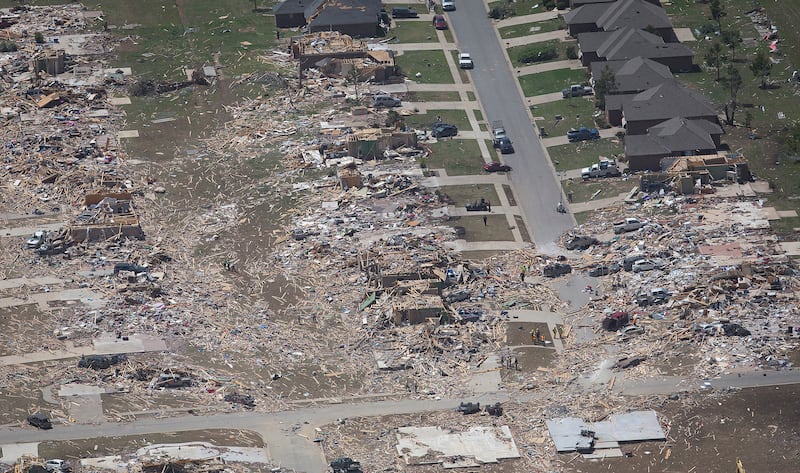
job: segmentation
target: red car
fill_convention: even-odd
[[[448,29],[448,25],[443,15],[438,14],[433,16],[433,26],[438,30],[446,30]]]
[[[512,168],[499,162],[491,162],[483,165],[483,169],[488,172],[506,172],[511,171]]]

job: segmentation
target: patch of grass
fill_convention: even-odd
[[[538,22],[534,22],[504,27],[498,29],[498,30],[502,39],[521,37],[564,29],[565,23],[562,17],[558,17],[551,19]]]
[[[536,64],[563,60],[567,60],[566,50],[567,46],[576,44],[573,42],[564,42],[557,40],[552,40],[548,41],[525,45],[515,46],[507,48],[508,55],[514,67],[521,67],[534,64],[535,63],[530,63],[530,64],[522,62],[521,58],[525,55],[528,50],[542,50],[554,47],[557,52],[556,56],[545,61],[537,62]]]
[[[415,102],[458,102],[461,100],[458,92],[452,91],[414,91],[406,93],[405,100]]]
[[[592,216],[593,212],[591,211],[584,211],[586,212],[582,212],[574,213],[573,215],[578,225],[582,225],[586,223],[588,219]]]
[[[442,122],[452,124],[457,126],[459,130],[472,130],[465,110],[429,110],[424,114],[417,114],[404,117],[405,122],[409,126],[417,128],[430,130],[432,126],[436,121],[436,116],[440,117]]]
[[[584,182],[579,179],[562,181],[562,186],[566,194],[572,191],[573,197],[573,202],[587,202],[593,194],[599,190],[602,191],[594,199],[602,199],[611,197],[615,197],[622,193],[626,193],[639,184],[634,179],[615,178],[613,179],[597,179]]]
[[[522,217],[523,216],[515,215],[514,217],[517,228],[520,230],[521,236],[524,242],[531,242],[532,240],[527,228]]]
[[[482,113],[480,109],[474,109],[473,112],[475,116],[476,120],[477,120],[480,122],[484,119]]]
[[[582,83],[586,78],[586,71],[578,69],[559,69],[557,70],[549,71],[521,76],[518,79],[526,97],[541,95],[549,93],[558,92],[571,85]]]
[[[476,140],[465,140],[456,138],[454,139],[447,139],[428,145],[432,152],[431,156],[423,160],[426,166],[431,169],[444,168],[448,175],[470,175],[482,172],[482,165],[485,163],[482,157]]]
[[[611,139],[602,139],[594,141],[587,141],[551,147],[547,149],[556,170],[563,171],[582,168],[598,161],[599,156],[611,157],[615,155],[621,155],[624,151],[624,146],[617,138]]]
[[[435,30],[429,21],[404,20],[397,22],[395,27],[390,31],[389,36],[394,36],[402,43],[422,43],[439,42],[438,37]]]
[[[453,84],[454,80],[451,74],[443,51],[439,50],[427,51],[407,51],[403,54],[396,57],[396,63],[399,68],[406,77],[419,83],[436,83]],[[421,73],[421,77],[414,77],[417,72]]]
[[[476,101],[476,97],[474,93],[471,91],[467,91],[467,97],[469,101]]]
[[[455,43],[455,41],[452,33],[450,29],[442,31],[444,35],[446,43]]]
[[[535,105],[531,107],[531,112],[534,117],[541,117],[545,120],[540,126],[546,126],[546,122],[553,120],[557,114],[565,118],[572,118],[579,116],[582,118],[590,117],[594,114],[596,109],[592,98],[585,98],[575,97],[577,98],[566,99]]]
[[[500,201],[494,184],[472,184],[470,185],[446,186],[441,187],[440,191],[448,196],[456,207],[462,207],[469,203],[485,198],[488,202],[498,205]]]
[[[540,13],[546,11],[542,1],[538,0],[520,0],[509,4],[507,1],[502,1],[492,2],[487,5],[489,9],[496,7],[510,6],[515,13],[516,16],[531,15],[529,14]]]
[[[464,239],[469,242],[482,241],[514,241],[512,230],[510,229],[505,215],[499,214],[486,215],[486,223],[484,226],[483,216],[465,216],[451,222],[453,226],[462,226],[466,231]]]

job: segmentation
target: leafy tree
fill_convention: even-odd
[[[737,30],[730,30],[722,33],[722,40],[724,44],[726,44],[731,51],[731,62],[735,62],[735,51],[738,46],[742,43],[742,38],[740,32]]]
[[[40,32],[36,32],[34,36],[34,39],[37,44],[41,44],[45,42],[43,34]]]
[[[730,64],[725,82],[729,88],[730,98],[730,102],[725,105],[725,109],[726,121],[728,125],[734,125],[735,115],[738,105],[738,93],[740,92],[743,82],[741,75],[738,69],[734,64]]]
[[[578,59],[578,53],[576,48],[574,45],[570,45],[566,47],[565,52],[566,55],[568,59]]]
[[[721,0],[710,0],[710,11],[712,19],[716,21],[718,25],[720,33],[722,32],[721,21],[723,17],[727,15],[723,5],[721,4]]]
[[[772,64],[762,49],[756,55],[750,65],[750,69],[755,77],[761,77],[761,82],[760,89],[766,89],[766,78],[771,74]]]
[[[598,102],[598,106],[602,109],[605,109],[605,100],[606,96],[616,90],[618,86],[615,75],[607,65],[602,68],[600,77],[595,81],[594,88],[595,94]]]
[[[796,155],[800,154],[800,122],[795,122],[786,129],[786,134],[782,136],[781,140],[784,153],[791,155]]]
[[[708,67],[716,68],[716,81],[720,81],[720,72],[724,59],[722,52],[722,45],[716,41],[711,44],[704,57],[705,63]]]

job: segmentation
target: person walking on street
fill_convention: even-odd
[[[487,216],[484,215],[483,218],[483,222],[484,226],[487,226]]]

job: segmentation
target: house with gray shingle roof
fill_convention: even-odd
[[[650,127],[644,135],[626,135],[625,140],[625,154],[628,161],[629,169],[636,171],[645,170],[661,171],[665,162],[665,158],[683,156],[710,155],[716,154],[723,131],[719,124],[700,119],[696,120],[676,117]]]
[[[669,67],[672,72],[690,71],[694,68],[692,50],[680,43],[666,43],[660,36],[641,30],[633,28],[623,28],[610,32],[598,32],[582,33],[578,35],[579,54],[583,65],[588,67],[592,62],[599,61],[628,60],[639,56],[654,60]]]
[[[629,94],[638,93],[667,81],[675,80],[668,67],[660,63],[639,56],[628,60],[608,61],[594,61],[590,66],[591,79],[592,85],[602,76],[604,68],[609,68],[615,79],[616,88],[608,94]]]
[[[370,37],[376,35],[378,26],[378,15],[382,8],[380,0],[283,0],[273,8],[276,25],[281,28],[289,28],[307,25],[309,32],[336,31],[354,37]]]
[[[658,35],[668,42],[676,41],[672,24],[667,14],[659,5],[655,5],[644,0],[619,0],[612,3],[601,3],[587,4],[574,9],[563,15],[570,35],[575,36],[581,33],[600,31],[611,31],[623,28],[645,29]]]

